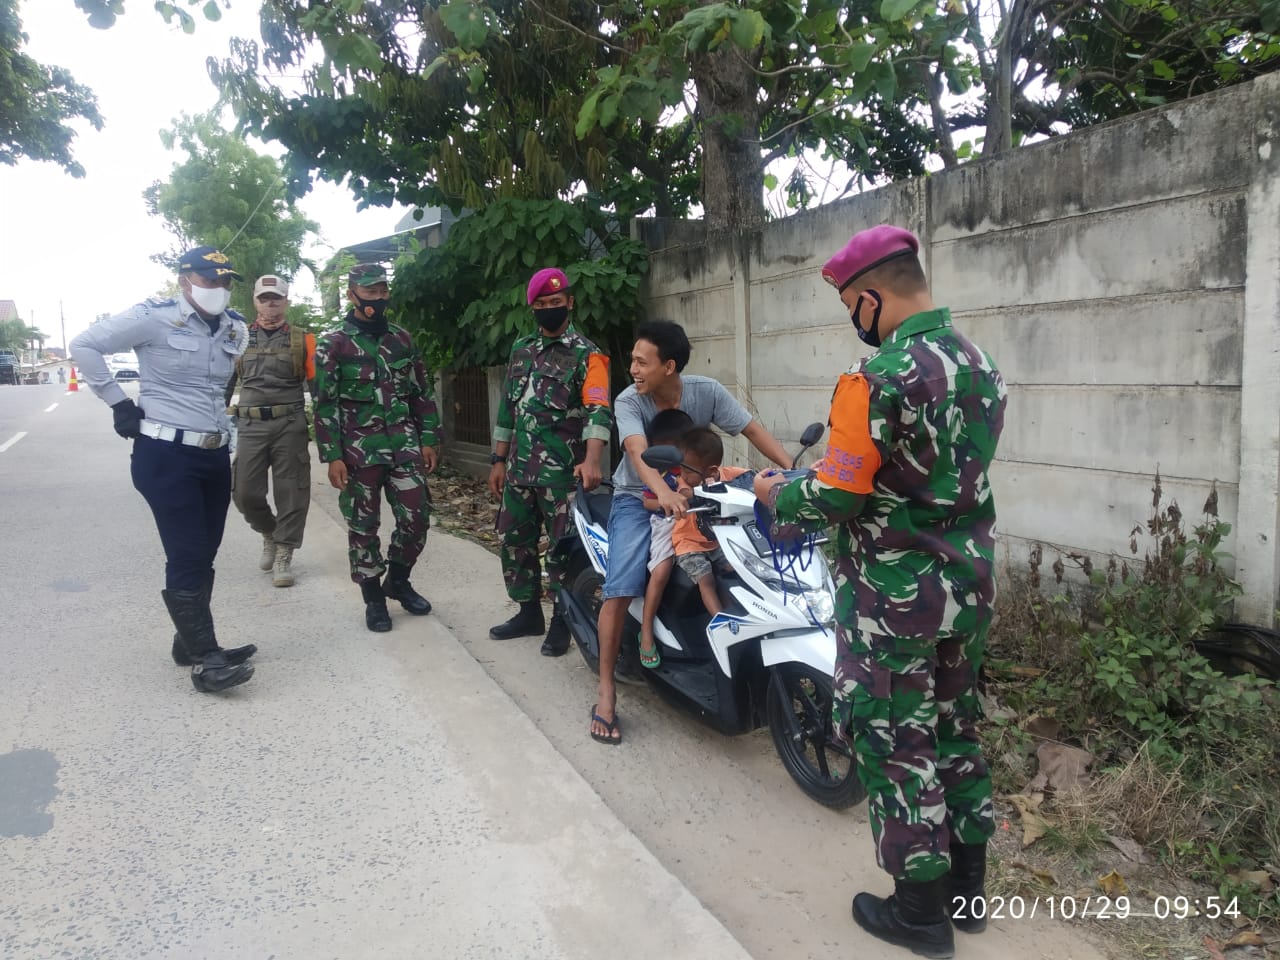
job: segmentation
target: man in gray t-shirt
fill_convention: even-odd
[[[659,411],[677,408],[689,414],[695,427],[715,426],[729,435],[743,434],[759,452],[782,467],[789,467],[792,461],[777,440],[717,381],[703,376],[681,376],[692,352],[685,332],[677,323],[654,321],[640,326],[632,353],[630,371],[634,384],[619,395],[614,404],[614,416],[624,456],[614,475],[614,496],[609,522],[610,554],[598,623],[600,657],[598,697],[591,721],[591,736],[602,743],[617,744],[622,740],[615,713],[616,696],[615,671],[629,601],[645,594],[649,550],[650,514],[641,500],[645,486],[653,491],[663,512],[676,519],[688,511],[684,498],[665,484],[659,472],[643,463],[641,456],[647,447],[646,428]]]

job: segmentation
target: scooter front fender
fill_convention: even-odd
[[[827,676],[833,676],[836,651],[836,635],[834,629],[816,630],[798,631],[772,635],[763,639],[760,644],[762,662],[766,667],[788,662],[802,662]]]

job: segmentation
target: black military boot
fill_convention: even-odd
[[[365,613],[366,626],[371,632],[389,632],[392,628],[392,622],[386,605],[385,596],[381,582],[376,577],[361,581],[360,585],[366,608]]]
[[[950,895],[947,902],[947,909],[955,927],[965,933],[978,933],[984,931],[987,926],[985,900],[975,908],[974,900],[984,900],[984,891],[987,844],[961,844],[952,842],[950,848],[951,861],[950,880]]]
[[[489,632],[490,639],[504,640],[527,636],[535,636],[543,634],[546,629],[546,625],[540,600],[534,600],[521,602],[519,612],[507,621],[492,628]]]
[[[858,893],[852,900],[852,916],[858,925],[879,939],[911,950],[918,955],[931,958],[950,958],[954,956],[954,935],[945,909],[950,877],[944,876],[923,883],[895,880],[895,893],[884,900],[869,893]]]
[[[234,663],[228,660],[227,653],[218,647],[209,605],[203,590],[197,591],[163,591],[163,596],[171,617],[182,639],[183,646],[193,663],[191,676],[193,685],[199,692],[218,692],[243,683],[250,679],[255,671],[251,663]]]
[[[173,637],[172,656],[175,663],[180,666],[193,666],[195,662],[189,653],[180,633],[176,631]],[[239,647],[221,650],[226,657],[229,663],[236,664],[245,662],[257,652],[257,647],[253,643]],[[204,586],[201,591],[206,606],[210,605],[215,571],[209,570]]]
[[[562,612],[560,601],[558,597],[553,602],[553,612],[548,627],[546,636],[540,650],[542,656],[555,657],[563,656],[570,648],[570,633]]]
[[[414,615],[425,615],[431,612],[432,606],[430,602],[415,591],[409,581],[410,568],[397,563],[390,563],[382,589],[386,597],[397,600],[406,611]]]

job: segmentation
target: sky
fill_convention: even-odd
[[[43,64],[63,66],[96,94],[105,123],[101,132],[82,122],[72,151],[87,173],[76,180],[55,164],[22,160],[15,166],[0,166],[0,299],[14,300],[21,318],[51,335],[48,346],[62,346],[62,315],[68,341],[101,313],[117,313],[160,290],[173,274],[149,258],[171,248],[174,242],[161,219],[148,215],[141,193],[155,180],[165,180],[184,155],[166,151],[158,135],[183,113],[202,113],[216,104],[217,92],[205,70],[207,56],[226,56],[231,36],[257,37],[257,1],[234,0],[220,22],[205,21],[194,7],[198,26],[191,36],[164,22],[149,0],[129,0],[126,11],[108,31],[91,28],[73,0],[19,0],[19,15],[30,40],[24,51]],[[320,239],[305,252],[320,263],[341,246],[388,235],[408,207],[356,209],[356,201],[345,188],[320,182],[299,204],[304,214],[320,224]],[[314,279],[306,270],[294,282],[292,298],[318,300]],[[280,155],[279,145],[254,145],[263,152]]]

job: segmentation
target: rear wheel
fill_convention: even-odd
[[[856,762],[851,745],[835,738],[832,717],[832,678],[804,664],[786,663],[772,668],[766,703],[769,726],[777,752],[785,768],[805,793],[818,802],[831,808],[842,809],[856,804],[865,798],[865,791],[857,775]]]

